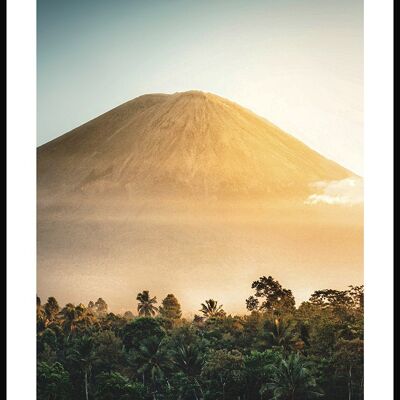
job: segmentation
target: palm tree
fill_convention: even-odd
[[[169,360],[167,353],[165,352],[159,339],[155,337],[150,337],[142,343],[135,353],[134,357],[139,366],[138,372],[142,374],[143,385],[146,385],[146,376],[150,377],[152,387],[153,396],[154,400],[157,392],[157,384],[164,378],[164,367],[168,364]]]
[[[193,376],[200,375],[203,362],[203,358],[197,347],[190,344],[181,344],[172,352],[173,358],[172,362],[176,367],[178,369],[186,375],[189,376]]]
[[[38,333],[44,330],[47,325],[47,320],[46,313],[44,308],[41,304],[41,301],[39,297],[37,296],[36,316],[36,321],[37,331]]]
[[[86,308],[82,303],[75,307],[76,314],[76,318],[75,325],[76,329],[82,332],[86,332],[90,330],[94,326],[98,323],[96,318],[94,314],[91,309],[87,308]]]
[[[47,320],[51,322],[52,321],[54,321],[59,311],[59,306],[57,300],[53,297],[49,297],[46,304],[44,305],[44,309],[46,316]]]
[[[225,316],[225,312],[222,307],[224,306],[222,305],[218,305],[218,302],[212,299],[211,299],[204,301],[206,302],[201,304],[201,308],[199,311],[203,313],[203,315],[207,318],[217,317],[221,317]]]
[[[154,316],[158,310],[156,306],[153,305],[157,303],[156,297],[150,297],[148,289],[140,293],[139,292],[136,299],[139,301],[137,308],[139,315],[147,317]]]
[[[271,376],[270,381],[262,387],[261,392],[263,393],[271,391],[273,395],[272,400],[279,400],[310,399],[323,396],[318,392],[315,380],[312,376],[298,353],[291,353],[287,359],[282,359],[278,365],[272,365],[268,368]]]
[[[183,373],[187,378],[189,382],[195,384],[191,386],[194,387],[193,391],[194,396],[196,400],[199,398],[196,391],[198,387],[201,397],[204,397],[203,391],[198,379],[201,373],[202,367],[204,363],[202,354],[199,350],[197,346],[189,344],[180,344],[177,348],[172,351],[172,363],[176,369]]]
[[[63,328],[66,333],[68,333],[68,339],[70,335],[70,334],[75,331],[76,327],[76,320],[78,316],[78,313],[75,306],[71,303],[69,303],[65,305],[65,306],[61,311],[60,313],[61,317],[61,323]]]
[[[76,347],[72,348],[67,356],[68,359],[76,363],[82,371],[84,375],[85,398],[88,400],[89,398],[88,376],[90,373],[92,365],[95,359],[93,340],[92,337],[86,336],[82,336],[77,343]]]
[[[89,330],[97,323],[96,319],[91,310],[85,307],[82,303],[76,306],[69,302],[61,311],[59,314],[61,322],[64,332],[68,334],[67,339],[69,339],[70,335],[78,331],[85,332]]]
[[[276,318],[273,322],[267,321],[265,325],[266,333],[266,337],[269,344],[273,346],[280,347],[286,351],[290,350],[293,346],[296,341],[296,335],[293,326],[291,322]]]

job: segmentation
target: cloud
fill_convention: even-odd
[[[333,181],[322,181],[316,182],[311,185],[317,192],[309,196],[305,202],[307,204],[314,204],[323,203],[327,204],[352,205],[363,203],[363,182],[362,178],[354,177]]]

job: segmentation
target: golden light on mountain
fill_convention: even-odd
[[[160,298],[167,293],[175,293],[186,312],[194,312],[206,297],[218,298],[228,312],[244,311],[244,300],[250,292],[250,283],[261,275],[272,275],[292,289],[297,299],[305,299],[313,290],[325,287],[342,287],[362,281],[362,204],[337,191],[360,185],[361,179],[334,162],[325,158],[269,122],[236,104],[212,94],[194,91],[185,93],[145,95],[124,104],[38,148],[38,290],[44,296],[56,293],[61,301],[81,301],[102,296],[117,311],[133,308],[136,293],[145,287]]]

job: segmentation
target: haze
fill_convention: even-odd
[[[251,282],[263,275],[272,275],[286,287],[292,289],[298,303],[307,299],[314,290],[326,288],[344,289],[349,285],[362,283],[363,255],[362,180],[351,171],[324,157],[266,120],[230,101],[214,94],[192,91],[172,94],[150,94],[134,99],[38,148],[38,294],[44,298],[54,294],[61,303],[87,301],[101,297],[105,298],[113,311],[135,310],[135,295],[146,288],[160,300],[171,291],[180,299],[185,315],[196,313],[201,302],[211,297],[223,304],[227,312],[245,312],[245,300],[251,293]]]

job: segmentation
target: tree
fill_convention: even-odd
[[[104,329],[108,329],[113,331],[114,332],[118,335],[121,333],[126,323],[126,321],[122,316],[112,313],[108,313],[107,315],[102,318],[101,319],[100,324]]]
[[[156,297],[150,297],[149,293],[150,292],[146,290],[141,293],[138,293],[137,298],[136,298],[139,302],[137,308],[139,315],[139,316],[143,316],[148,317],[156,315],[156,314],[158,310],[156,306],[154,304],[158,303],[157,302]]]
[[[78,315],[76,308],[72,303],[67,303],[61,311],[60,313],[62,318],[61,321],[64,332],[68,333],[68,337],[76,328],[76,319]]]
[[[55,319],[56,317],[60,309],[60,308],[56,299],[54,298],[56,297],[49,297],[46,304],[45,303],[44,309],[46,316],[46,318],[50,321],[56,320]]]
[[[255,351],[254,350],[244,357],[243,364],[243,372],[244,388],[246,395],[245,399],[258,399],[261,395],[260,390],[269,377],[268,367],[273,364],[277,364],[281,358],[281,352],[275,349],[273,350],[267,350],[263,352]]]
[[[81,303],[76,306],[72,303],[68,303],[60,312],[60,321],[62,326],[65,333],[68,333],[68,339],[71,334],[75,334],[77,332],[86,333],[97,323],[91,309],[87,308]]]
[[[250,315],[246,315],[242,318],[243,322],[243,333],[241,338],[243,342],[243,345],[252,350],[264,350],[264,342],[261,347],[260,339],[262,339],[262,335],[264,330],[264,317],[260,312],[253,311]]]
[[[96,308],[95,303],[93,301],[89,301],[87,307],[87,309],[91,311],[94,315]]]
[[[56,355],[58,342],[57,336],[53,329],[47,328],[40,334],[37,340],[37,354],[38,354],[37,358],[41,361],[45,361],[49,363],[53,363],[57,361]]]
[[[38,334],[43,331],[46,327],[46,314],[44,308],[41,304],[40,296],[39,298],[37,295],[36,310],[36,320],[37,332]]]
[[[124,354],[122,348],[122,340],[116,336],[114,332],[110,330],[106,330],[95,333],[93,337],[94,345],[94,365],[96,369],[106,372],[110,372],[117,369],[123,364],[124,360]]]
[[[338,317],[342,319],[346,317],[351,309],[353,304],[353,300],[350,295],[348,291],[342,291],[330,289],[316,290],[311,296],[309,300],[310,304],[319,308],[322,310],[326,310],[332,312]]]
[[[202,353],[199,348],[195,343],[187,344],[182,342],[178,346],[174,346],[171,353],[174,369],[184,377],[180,382],[180,397],[191,398],[192,395],[196,400],[200,397],[204,397],[203,390],[199,380],[204,362],[204,359]]]
[[[358,286],[354,286],[350,285],[349,288],[348,293],[352,300],[352,302],[353,308],[361,312],[362,313],[364,309],[364,285]]]
[[[225,316],[225,312],[223,309],[223,305],[218,305],[218,302],[212,299],[211,299],[204,301],[206,302],[201,304],[201,308],[199,311],[203,313],[204,317],[209,318],[217,318]]]
[[[97,388],[96,399],[101,400],[112,400],[116,399],[123,400],[145,400],[145,389],[143,385],[133,381],[117,372],[103,372],[97,376],[98,390]]]
[[[143,385],[147,385],[147,380],[150,380],[151,384],[151,388],[154,400],[160,383],[164,376],[164,368],[169,362],[168,356],[162,344],[162,341],[159,341],[157,337],[153,336],[153,337],[148,338],[142,342],[137,350],[133,354],[133,363],[138,366],[138,371],[142,376],[142,381]]]
[[[136,350],[140,347],[141,343],[147,339],[152,337],[156,337],[160,342],[165,335],[165,332],[156,319],[143,317],[139,317],[130,322],[126,324],[122,331],[122,337],[123,343],[127,350],[131,350],[132,349]]]
[[[246,301],[246,305],[249,311],[254,311],[258,310],[272,314],[274,316],[279,316],[288,313],[292,313],[295,309],[295,301],[291,290],[283,288],[280,283],[272,278],[271,276],[267,277],[264,276],[259,278],[259,280],[253,282],[252,288],[256,290],[255,295],[249,297]],[[260,305],[259,299],[263,299]]]
[[[91,371],[92,365],[95,360],[95,355],[94,350],[93,339],[88,336],[83,336],[79,338],[76,338],[73,344],[73,347],[69,349],[68,353],[67,358],[75,364],[82,372],[84,376],[84,382],[85,396],[86,400],[90,399],[89,398],[89,375]]]
[[[68,395],[70,387],[69,374],[59,362],[51,364],[44,362],[39,362],[37,368],[37,394],[38,400],[58,400],[69,399]]]
[[[272,321],[268,320],[265,322],[264,327],[268,344],[274,347],[281,347],[283,350],[288,351],[290,350],[298,339],[291,320],[287,320],[279,318],[276,318]]]
[[[126,320],[133,320],[134,318],[134,316],[132,312],[128,310],[128,311],[125,312],[124,315],[123,315]]]
[[[322,310],[330,311],[341,319],[362,318],[364,305],[364,286],[350,286],[348,290],[343,291],[330,289],[318,290],[313,293],[308,302],[315,307],[317,307]]]
[[[340,339],[337,344],[336,350],[334,354],[334,361],[338,372],[343,373],[346,378],[348,391],[348,400],[352,400],[354,395],[359,394],[358,398],[362,398],[363,390],[363,340],[357,339],[350,340]]]
[[[38,400],[92,399],[161,400],[267,400],[304,400],[323,395],[328,400],[358,400],[363,398],[363,286],[351,286],[345,291],[325,289],[316,292],[296,310],[288,292],[270,277],[263,278],[257,288],[260,294],[249,301],[252,312],[242,316],[226,315],[221,305],[211,299],[204,302],[200,313],[190,322],[179,318],[181,311],[177,300],[171,293],[162,302],[159,315],[154,318],[129,314],[121,315],[106,311],[102,306],[100,316],[94,303],[76,305],[69,303],[59,311],[54,300],[47,301],[47,308],[37,299],[37,321]],[[143,291],[143,305],[153,299]],[[284,301],[282,293],[288,297]]]
[[[203,368],[203,373],[204,377],[209,379],[210,386],[208,392],[210,398],[223,399],[221,400],[237,398],[241,394],[242,388],[241,384],[243,377],[242,373],[243,369],[243,355],[237,350],[228,351],[224,349],[220,350],[210,351]]]
[[[255,297],[250,295],[248,299],[246,299],[246,307],[249,311],[254,312],[252,311],[257,311],[259,308],[259,300]]]
[[[80,305],[77,306],[77,311],[78,317],[77,326],[78,330],[82,333],[88,333],[88,331],[93,330],[95,327],[100,325],[92,310],[80,304]]]
[[[163,299],[162,304],[159,308],[160,315],[165,318],[169,319],[174,320],[180,319],[182,315],[181,308],[180,304],[177,299],[173,294],[169,294]]]
[[[203,362],[203,357],[197,346],[194,344],[189,344],[181,343],[178,347],[173,349],[172,354],[172,361],[175,367],[186,375],[192,377],[200,375]]]
[[[108,309],[108,305],[101,297],[95,302],[96,312],[100,317],[104,317],[107,313]]]
[[[200,326],[204,325],[204,320],[205,318],[196,314],[195,314],[193,318],[193,323],[198,326]]]
[[[299,399],[304,400],[323,396],[317,389],[316,381],[308,369],[298,353],[292,353],[285,359],[283,357],[277,365],[270,365],[268,369],[269,371],[270,377],[267,383],[262,387],[261,391],[265,393],[272,392],[274,400],[292,400]]]

